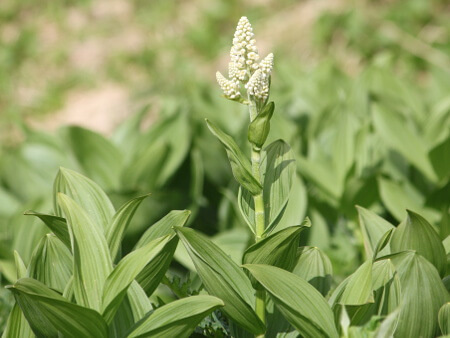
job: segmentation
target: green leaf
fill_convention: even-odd
[[[42,220],[45,224],[67,247],[67,248],[71,249],[70,235],[67,224],[65,219],[61,217],[45,214],[39,213],[31,210],[25,212],[24,215],[30,215],[35,216]]]
[[[243,258],[243,264],[264,264],[278,267],[292,272],[297,260],[297,252],[301,231],[307,226],[295,226],[287,228],[265,238],[249,247],[245,252]],[[254,279],[251,284],[255,284]]]
[[[332,312],[328,304],[319,292],[312,286],[302,278],[294,274],[276,267],[264,265],[245,265],[244,267],[261,283],[271,296],[276,306],[288,321],[305,337],[338,337],[338,333],[335,326]]]
[[[62,293],[64,290],[72,274],[73,258],[68,248],[53,234],[47,234],[41,241],[34,251],[30,264],[29,264],[27,276],[35,279],[43,283],[47,286]]]
[[[93,220],[93,225],[105,231],[110,223],[115,213],[113,205],[105,193],[96,183],[84,176],[74,171],[64,168],[60,168],[54,183],[54,206],[55,214],[60,217],[63,217],[57,198],[58,193],[63,193],[73,199],[89,216]]]
[[[373,254],[373,259],[375,259],[379,254],[389,243],[393,233],[394,229],[390,229],[384,234],[378,243]]]
[[[288,144],[281,140],[277,140],[265,148],[260,167],[260,172],[264,174],[263,187],[263,196],[265,208],[265,234],[270,233],[280,221],[288,201],[292,185],[293,177],[295,173],[295,162],[292,151]],[[239,208],[250,228],[254,231],[255,227],[254,206],[254,202],[252,194],[241,187],[239,194]]]
[[[107,337],[108,330],[105,322],[98,312],[69,302],[57,293],[38,281],[28,278],[19,279],[14,285],[7,287],[13,294],[34,332],[37,336],[52,337],[57,337],[61,334],[66,337],[92,337],[94,338]]]
[[[35,336],[17,302],[13,307],[10,313],[3,333],[1,338],[34,338]]]
[[[229,317],[242,327],[256,335],[265,332],[265,326],[260,320],[254,311],[255,298],[253,289],[249,280],[245,274],[231,259],[227,254],[203,235],[189,228],[175,228],[178,236],[186,248],[206,289],[209,293],[222,299],[225,303],[223,310]]]
[[[104,318],[107,323],[111,322],[125,295],[129,286],[140,272],[142,271],[151,260],[155,259],[158,254],[162,251],[170,240],[169,235],[155,240],[132,252],[123,258],[109,275],[104,284],[102,302],[102,313]]]
[[[414,250],[427,259],[436,267],[442,277],[445,276],[447,261],[446,253],[439,236],[428,221],[418,214],[408,210],[406,219],[395,229],[390,242],[391,252],[399,252],[407,250]]]
[[[329,300],[330,304],[355,305],[362,305],[374,302],[372,284],[372,260],[368,260],[363,264],[351,275],[344,280],[336,289]]]
[[[438,326],[438,312],[442,305],[449,301],[449,295],[443,284],[436,268],[423,257],[415,252],[403,252],[403,253],[391,255],[391,259],[395,266],[400,279],[401,289],[406,291],[402,292],[402,300],[400,310],[398,325],[395,336],[398,337],[434,337]]]
[[[101,135],[93,131],[77,126],[70,126],[64,130],[67,141],[77,160],[85,174],[100,184],[103,188],[116,189],[119,187],[120,179],[120,175],[122,167],[122,155],[119,149],[111,142]]]
[[[14,251],[14,257],[15,265],[17,273],[17,279],[27,277],[27,269],[19,253],[15,250]]]
[[[433,148],[429,153],[429,157],[434,169],[436,174],[441,180],[449,176],[450,176],[450,156],[447,154],[450,154],[450,137],[446,137],[448,138]]]
[[[74,293],[78,304],[100,311],[102,292],[104,282],[112,269],[112,262],[108,246],[104,235],[99,227],[94,225],[94,223],[88,215],[74,200],[67,196],[60,193],[58,199],[70,229],[73,246],[74,264]]]
[[[424,142],[408,128],[406,123],[400,117],[397,112],[389,111],[378,105],[373,105],[373,121],[377,131],[387,143],[391,147],[400,153],[411,163],[423,173],[426,177],[432,181],[436,181],[437,178],[429,160],[427,150]]]
[[[258,195],[262,191],[262,187],[256,178],[252,175],[252,171],[250,162],[245,156],[236,143],[233,139],[208,120],[206,118],[206,122],[210,130],[219,140],[225,148],[232,168],[233,175],[238,182],[247,190],[253,195]]]
[[[253,144],[259,148],[261,148],[264,144],[270,131],[270,121],[272,117],[275,106],[273,102],[269,102],[249,125],[248,130],[248,141]]]
[[[131,221],[137,209],[141,203],[149,195],[145,195],[133,199],[124,204],[115,214],[110,224],[107,229],[106,233],[106,237],[111,254],[112,259],[115,260],[120,250],[120,246],[125,232]]]
[[[215,297],[204,295],[198,295],[185,298],[172,302],[157,309],[141,322],[137,323],[135,327],[127,337],[129,338],[136,337],[141,337],[164,338],[169,337],[186,338],[190,336],[202,319],[216,309],[224,305],[223,301]]]
[[[303,247],[298,249],[297,253],[299,257],[297,262],[293,270],[293,273],[301,277],[318,290],[323,296],[327,295],[331,287],[333,271],[330,259],[318,247]]]
[[[191,213],[189,210],[173,210],[157,222],[151,226],[149,228],[141,237],[136,245],[134,249],[135,250],[158,238],[168,235],[173,234],[173,227],[184,227],[189,218]]]
[[[445,335],[449,335],[450,333],[450,302],[448,302],[442,306],[439,311],[438,316],[439,328],[440,326],[441,332]]]
[[[382,238],[385,233],[391,229],[394,229],[394,226],[376,214],[369,210],[359,206],[357,206],[357,209],[359,217],[359,221],[362,232],[364,239],[364,245],[367,257],[372,257],[376,249],[377,245]],[[386,247],[377,254],[381,255],[385,255],[390,253],[389,247]]]

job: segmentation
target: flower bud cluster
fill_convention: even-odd
[[[258,62],[260,57],[256,48],[253,30],[247,17],[243,17],[239,20],[233,40],[233,45],[230,52],[231,61],[228,68],[229,79],[225,78],[220,72],[216,72],[216,78],[226,97],[230,99],[237,99],[241,97],[240,89],[242,84],[245,84],[248,94],[255,98],[265,100],[269,94],[269,80],[273,65],[273,54],[271,53],[259,63]]]

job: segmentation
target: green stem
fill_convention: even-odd
[[[255,210],[255,241],[257,242],[261,240],[265,236],[263,236],[265,228],[265,216],[263,195],[262,191],[260,194],[253,196],[254,200]],[[252,174],[259,182],[263,183],[261,177],[260,171],[261,155],[261,149],[253,146],[251,155],[252,169]],[[255,309],[257,315],[264,324],[265,322],[265,290],[257,290],[256,294],[256,298]],[[257,338],[263,338],[264,334],[257,336]]]

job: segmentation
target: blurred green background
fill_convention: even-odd
[[[191,225],[209,235],[238,261],[250,237],[236,202],[237,185],[233,181],[224,151],[204,127],[204,117],[214,120],[244,146],[248,118],[245,108],[221,98],[221,92],[215,81],[215,70],[225,71],[235,26],[241,16],[246,15],[252,24],[261,56],[274,51],[275,59],[271,98],[276,104],[271,140],[282,138],[290,143],[296,154],[298,171],[290,201],[280,226],[298,224],[308,215],[314,225],[302,242],[322,248],[331,258],[337,281],[352,272],[364,258],[355,204],[371,209],[397,225],[404,217],[406,208],[419,212],[435,226],[444,240],[450,233],[450,2],[443,0],[371,1],[319,0],[300,1],[280,0],[227,1],[223,0],[163,1],[122,0],[74,1],[1,0],[0,8],[0,270],[3,285],[14,279],[13,250],[18,250],[26,263],[46,229],[36,220],[22,214],[29,209],[51,213],[53,180],[60,165],[74,169],[93,179],[105,189],[117,207],[130,198],[152,191],[152,196],[143,204],[128,234],[124,249],[129,250],[143,231],[171,209],[192,209]],[[11,297],[0,288],[0,328],[8,315]],[[173,272],[190,268],[179,251]]]

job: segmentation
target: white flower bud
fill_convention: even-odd
[[[268,77],[264,76],[264,75],[261,69],[257,69],[253,74],[246,85],[247,86],[245,86],[247,90],[249,95],[255,97],[255,98],[264,100],[267,99],[269,92],[269,86]]]
[[[240,97],[240,93],[239,82],[236,80],[229,80],[224,77],[220,72],[216,72],[216,78],[218,83],[222,89],[224,93],[224,94],[227,98],[234,99]]]

